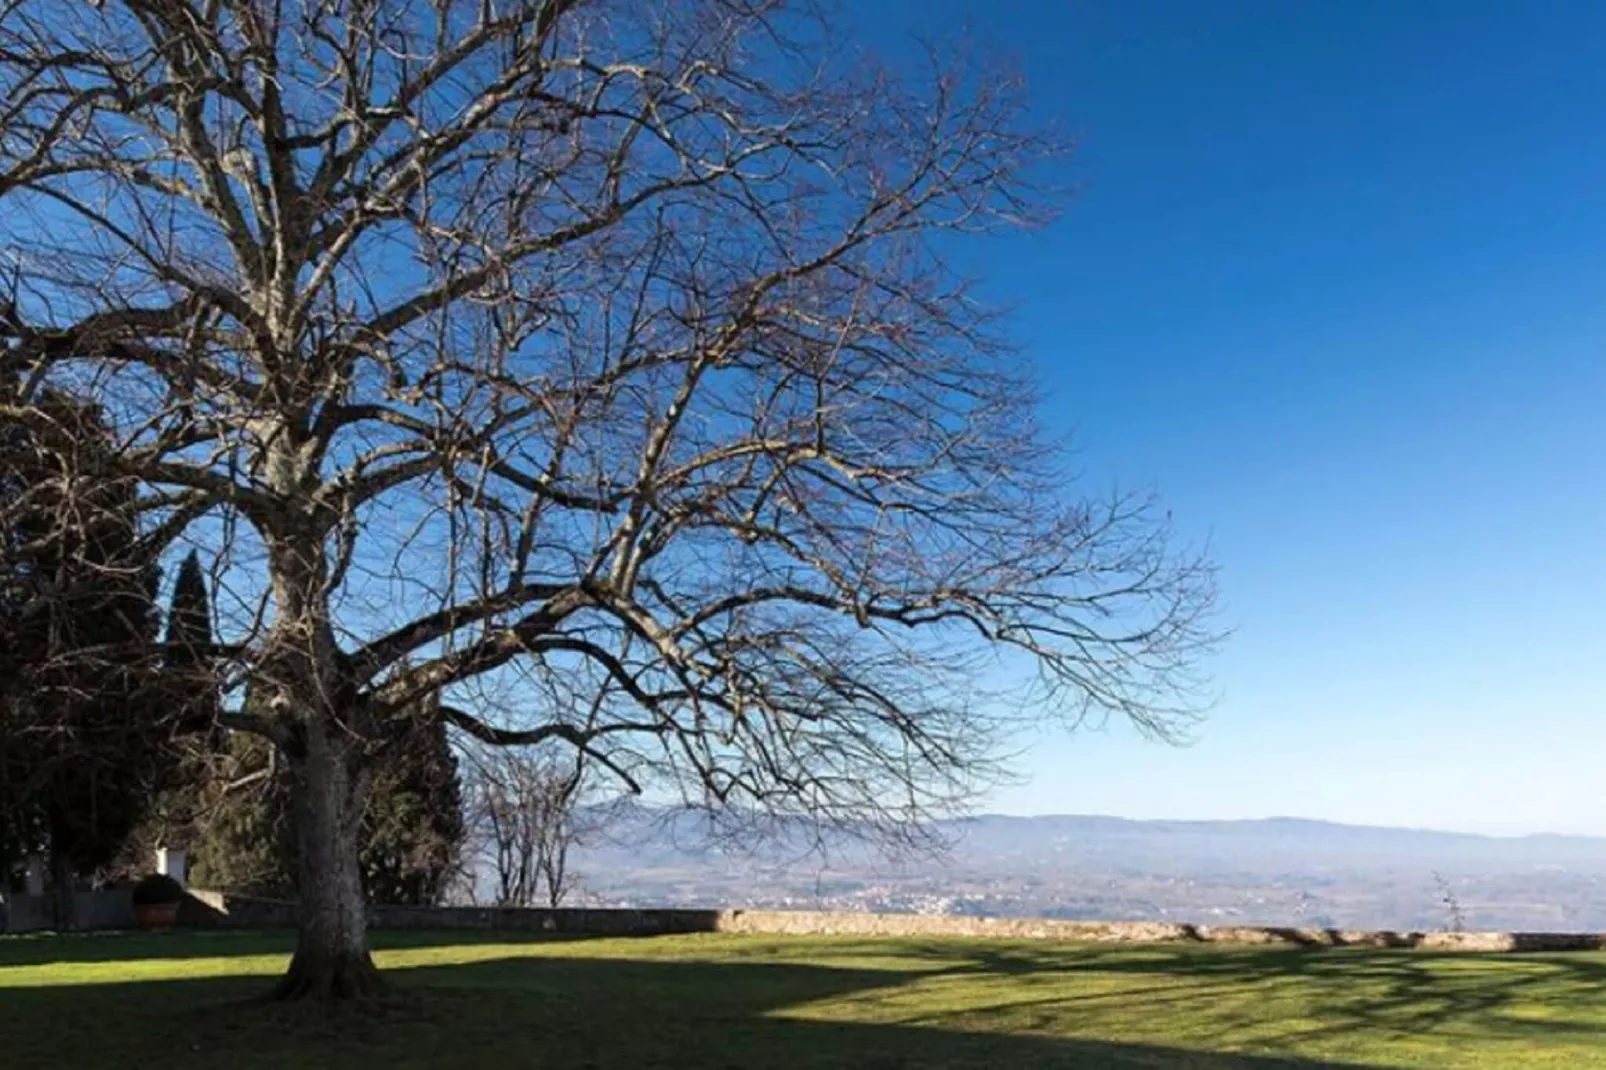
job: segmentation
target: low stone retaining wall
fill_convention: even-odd
[[[726,912],[719,931],[782,935],[835,935],[905,937],[968,937],[1098,943],[1202,943],[1255,946],[1415,948],[1450,951],[1533,951],[1598,950],[1606,948],[1606,935],[1578,933],[1441,932],[1407,932],[1279,927],[1207,926],[1182,923],[1065,921],[1049,919],[762,910],[735,910]]]
[[[180,906],[176,924],[188,927],[221,927],[255,929],[294,928],[297,923],[297,911],[295,902],[259,898],[191,888]]]
[[[130,892],[126,890],[76,891],[74,910],[77,926],[84,930],[127,928],[134,924],[134,911]],[[18,933],[49,930],[52,925],[52,904],[45,896],[22,895],[0,896],[0,932]]]
[[[504,930],[606,935],[644,935],[709,932],[776,935],[936,938],[955,937],[1133,944],[1200,943],[1255,946],[1412,948],[1440,951],[1497,952],[1606,950],[1606,935],[1589,933],[1413,932],[1201,925],[1147,922],[1091,922],[1048,919],[749,909],[714,910],[664,909],[431,907],[376,906],[369,913],[375,928]],[[256,928],[281,928],[295,925],[295,904],[194,890],[180,913],[180,924]]]
[[[379,929],[464,929],[555,932],[602,935],[652,935],[674,933],[729,931],[720,920],[734,912],[711,910],[565,908],[561,909],[377,905],[369,908],[369,924]],[[296,903],[236,895],[192,888],[178,918],[179,925],[259,929],[287,928],[296,926]]]
[[[410,907],[381,905],[370,908],[370,921],[376,928],[517,930],[600,935],[660,935],[664,934],[737,931],[730,927],[729,920],[737,911],[690,909],[561,908]]]

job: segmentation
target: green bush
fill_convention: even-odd
[[[151,873],[140,879],[135,885],[132,891],[133,903],[138,906],[146,906],[176,904],[182,902],[186,894],[182,885],[172,877],[163,874]]]

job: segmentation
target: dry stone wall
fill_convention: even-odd
[[[711,932],[762,935],[803,935],[861,937],[955,937],[1123,944],[1200,943],[1261,946],[1411,948],[1440,951],[1496,952],[1601,950],[1606,947],[1606,935],[1585,933],[1433,932],[1360,931],[1279,927],[1203,926],[1178,923],[1070,921],[1047,919],[869,913],[830,911],[561,908],[418,907],[375,906],[370,921],[377,928],[420,929],[464,929],[626,935]],[[179,918],[181,924],[258,928],[290,927],[295,924],[295,904],[194,890]]]

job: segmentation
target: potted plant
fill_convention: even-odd
[[[185,897],[185,890],[177,880],[164,874],[152,873],[140,879],[131,890],[137,925],[142,929],[159,930],[171,928],[176,920],[179,907]]]

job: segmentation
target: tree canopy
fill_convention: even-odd
[[[1149,500],[1081,492],[1036,426],[1032,375],[946,255],[974,236],[1039,220],[1030,168],[1053,146],[1026,120],[1021,83],[985,62],[935,52],[925,75],[897,72],[846,46],[811,6],[740,0],[406,0],[353,2],[229,0],[3,0],[0,36],[0,233],[10,285],[0,308],[0,376],[25,384],[0,415],[42,429],[45,386],[103,405],[118,473],[133,483],[150,530],[204,540],[222,563],[233,674],[260,700],[224,720],[269,739],[288,763],[300,859],[303,934],[282,995],[362,995],[378,983],[366,955],[356,829],[405,707],[439,694],[439,717],[487,744],[567,743],[627,788],[723,806],[894,829],[963,801],[989,771],[998,733],[1023,710],[1039,721],[1118,715],[1165,736],[1198,709],[1196,664],[1209,642],[1210,567],[1176,547]],[[1034,684],[1014,707],[977,692],[992,672]]]

